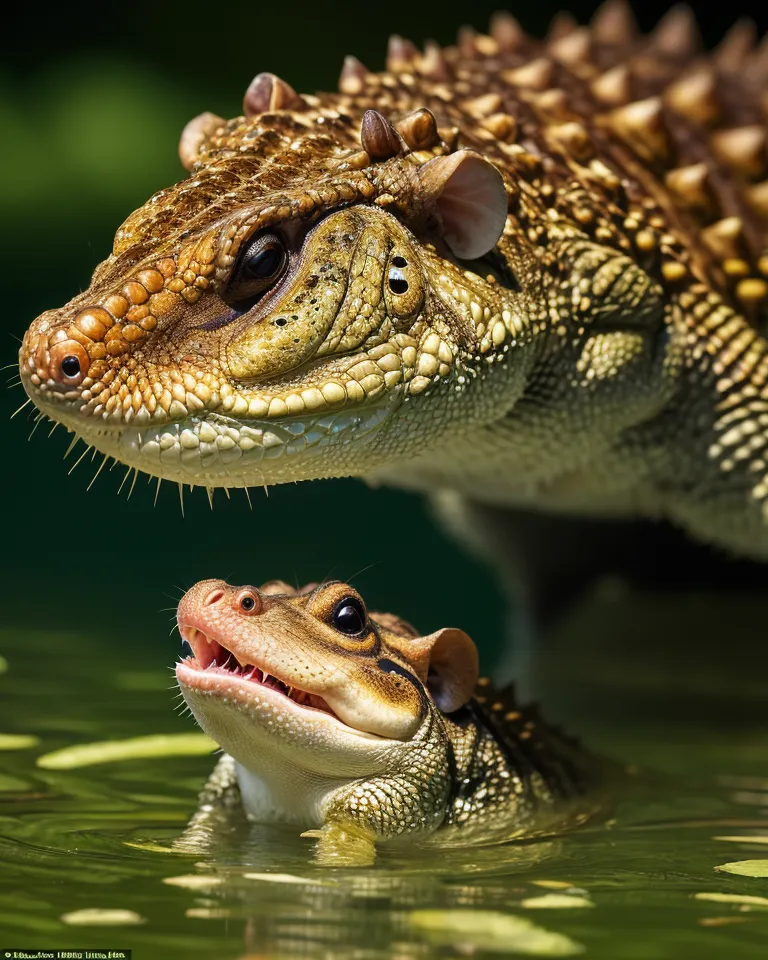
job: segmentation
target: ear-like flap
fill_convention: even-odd
[[[437,219],[442,229],[443,238],[454,254],[461,259],[475,259],[488,253],[497,243],[503,232],[507,217],[508,201],[503,179],[496,167],[478,154],[468,150],[461,150],[453,154],[434,158],[419,168],[418,173],[420,195],[426,207]]]
[[[431,644],[431,648],[427,678],[427,685],[438,707],[445,713],[450,713],[465,705],[472,696],[479,676],[479,659],[477,649],[471,638],[463,631],[457,628],[443,628],[422,639]]]

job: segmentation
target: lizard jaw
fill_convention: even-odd
[[[380,401],[356,408],[352,407],[311,416],[252,421],[217,413],[190,416],[182,420],[156,425],[112,425],[107,421],[89,421],[57,404],[50,407],[35,400],[46,415],[62,424],[100,452],[149,475],[176,482],[204,486],[237,487],[343,475],[333,448],[361,444],[397,411],[404,398],[402,387],[394,387]],[[347,475],[357,473],[354,466],[350,461]],[[323,473],[323,460],[329,461]]]

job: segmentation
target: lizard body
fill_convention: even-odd
[[[484,679],[478,683],[477,651],[469,637],[458,629],[444,629],[423,637],[399,618],[386,614],[368,614],[359,593],[344,583],[325,583],[298,593],[279,581],[257,589],[211,580],[197,584],[179,601],[178,626],[192,653],[176,665],[180,689],[200,725],[227,751],[201,801],[202,817],[237,790],[245,811],[253,821],[292,824],[319,838],[318,857],[327,862],[370,862],[377,844],[414,840],[462,843],[491,842],[538,835],[585,821],[600,808],[594,791],[602,766],[562,734],[542,722],[533,708],[520,709],[509,690],[498,693]],[[200,815],[191,825],[188,835],[200,828]]]
[[[26,334],[19,359],[24,386],[38,407],[100,451],[140,470],[183,483],[230,487],[350,474],[427,491],[453,490],[471,502],[585,514],[667,517],[699,537],[752,557],[768,556],[768,344],[761,331],[768,301],[766,138],[767,57],[739,24],[712,55],[701,54],[690,12],[676,7],[647,38],[638,35],[627,6],[610,0],[587,29],[559,20],[545,41],[532,40],[509,15],[496,17],[489,36],[463,30],[456,47],[418,50],[397,36],[390,44],[386,71],[376,75],[348,57],[337,93],[300,96],[283,80],[261,73],[246,93],[243,116],[229,121],[204,113],[185,129],[179,150],[190,177],[156,194],[119,228],[112,253],[96,270],[89,288],[65,306],[39,316]]]

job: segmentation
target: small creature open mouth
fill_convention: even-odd
[[[336,717],[333,710],[321,696],[300,689],[268,673],[254,664],[242,664],[234,653],[218,641],[198,628],[180,624],[179,628],[185,645],[191,648],[191,653],[182,659],[182,663],[190,669],[208,673],[216,673],[233,677],[237,677],[263,687],[267,687],[284,695],[301,706],[321,710]]]

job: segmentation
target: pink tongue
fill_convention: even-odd
[[[224,652],[222,647],[218,642],[212,639],[207,639],[203,633],[197,630],[192,630],[189,637],[189,642],[193,649],[195,657],[203,670],[212,664],[215,660],[218,665],[222,665],[223,661],[227,658],[229,654]]]

